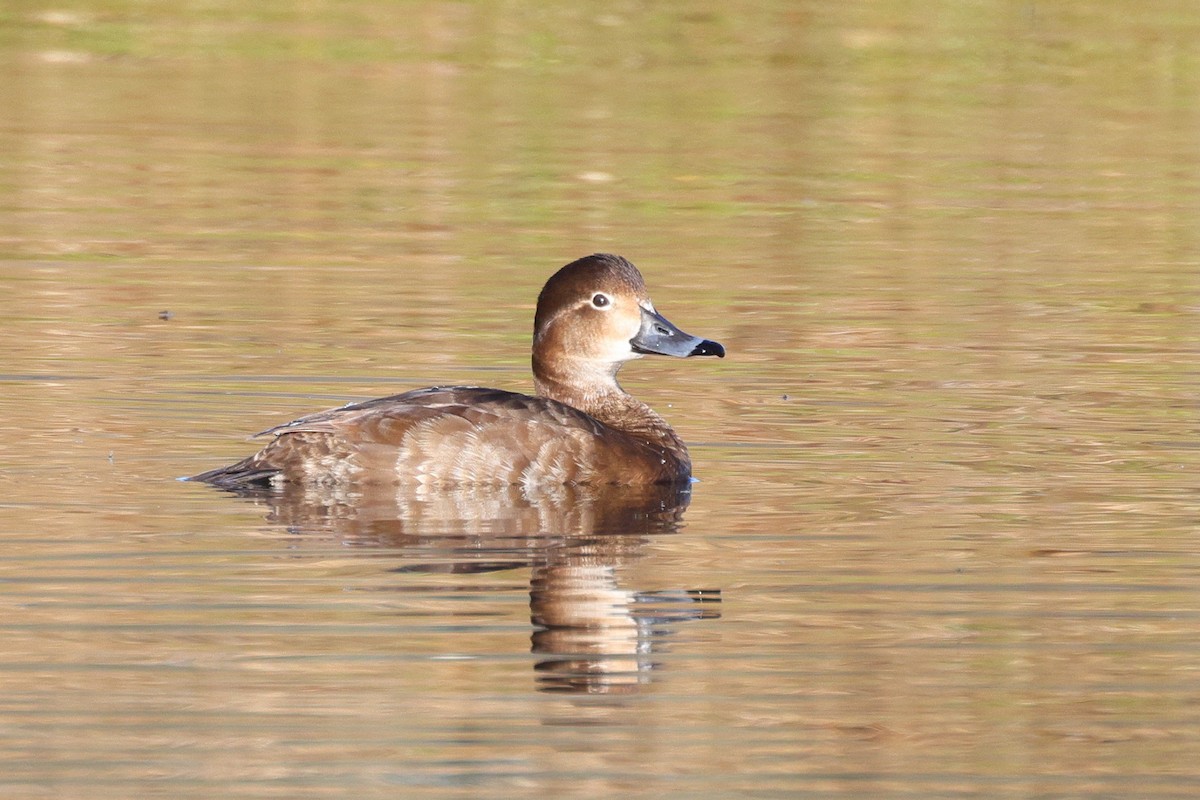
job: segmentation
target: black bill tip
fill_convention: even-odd
[[[722,359],[725,355],[725,349],[720,343],[709,340],[702,340],[691,352],[688,356],[716,356]]]

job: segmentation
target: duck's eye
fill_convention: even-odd
[[[596,293],[592,299],[592,305],[596,308],[605,308],[611,304],[611,298],[605,294],[601,293]]]

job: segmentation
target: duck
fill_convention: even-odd
[[[303,484],[310,487],[386,485],[425,487],[477,485],[520,486],[688,484],[691,480],[691,462],[686,445],[661,415],[625,391],[616,380],[623,364],[650,354],[673,357],[726,356],[722,344],[683,332],[655,309],[640,271],[627,258],[598,252],[564,265],[547,280],[537,299],[532,346],[533,395],[476,386],[443,386],[419,389],[307,415],[254,435],[273,437],[260,451],[234,464],[204,472],[187,479],[233,490]]]

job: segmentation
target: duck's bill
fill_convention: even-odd
[[[706,356],[724,357],[725,351],[722,345],[714,341],[699,338],[683,332],[658,313],[641,308],[641,329],[630,341],[633,351],[640,354],[659,354],[677,357]]]

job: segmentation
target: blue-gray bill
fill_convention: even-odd
[[[659,354],[677,357],[706,356],[724,357],[725,351],[721,344],[685,333],[657,312],[642,308],[641,313],[641,330],[629,341],[635,352],[643,354]]]

